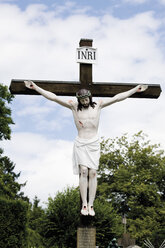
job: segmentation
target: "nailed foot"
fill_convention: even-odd
[[[87,216],[88,215],[88,211],[87,206],[83,206],[81,210],[81,214]]]
[[[95,216],[95,212],[93,208],[93,206],[88,206],[88,212],[90,216]]]

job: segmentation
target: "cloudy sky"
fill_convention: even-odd
[[[165,103],[164,95],[165,83],[165,0],[82,0],[76,1],[54,0],[0,0],[0,83],[9,86],[11,79],[29,79],[75,81],[79,80],[79,66],[76,62],[75,53],[81,38],[93,39],[93,47],[98,48],[98,62],[93,68],[93,82],[112,82],[161,84],[162,93],[159,99],[129,99],[106,108],[102,111],[99,132],[100,136],[111,138],[127,133],[131,135],[143,130],[153,143],[160,143],[165,150],[165,137],[164,133],[165,113],[164,107]],[[19,182],[27,182],[24,192],[32,200],[36,194],[43,204],[49,196],[54,197],[57,191],[62,190],[67,186],[78,186],[78,177],[72,174],[72,152],[73,142],[77,134],[72,117],[71,111],[62,107],[39,96],[20,96],[16,95],[11,106],[13,119],[15,124],[12,128],[12,136],[11,141],[1,141],[1,146],[14,163],[16,172],[22,171]]]

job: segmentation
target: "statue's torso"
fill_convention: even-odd
[[[82,110],[78,110],[77,112],[77,103],[73,103],[72,110],[76,127],[77,127],[78,132],[78,136],[83,139],[90,139],[96,135],[97,135],[98,128],[100,115],[100,110],[101,110],[99,102],[97,104],[93,109],[90,105],[87,109],[82,108]]]

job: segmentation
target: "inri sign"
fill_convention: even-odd
[[[88,47],[82,46],[84,47],[77,48],[76,53],[76,59],[78,63],[86,63],[93,64],[97,62],[97,50],[96,48]]]

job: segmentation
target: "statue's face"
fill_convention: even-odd
[[[85,98],[80,99],[80,102],[84,108],[88,108],[89,106],[90,101],[89,97],[85,97]]]

